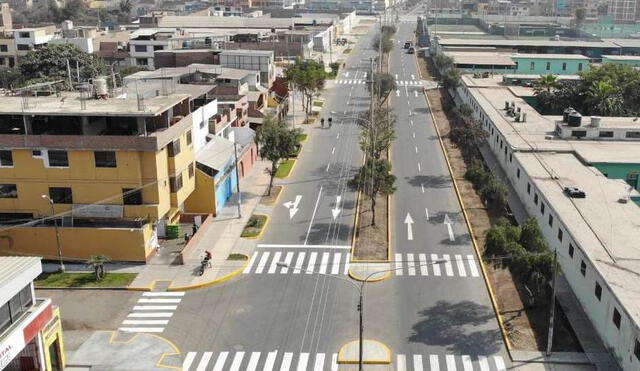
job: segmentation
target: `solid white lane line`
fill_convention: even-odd
[[[478,362],[480,367],[480,371],[490,371],[490,367],[489,365],[488,358],[485,356],[478,356]]]
[[[395,256],[395,272],[397,276],[402,276],[403,274],[402,258],[402,254],[396,253]]]
[[[415,97],[418,97],[418,92],[416,91],[414,91]]]
[[[297,366],[297,371],[306,371],[307,365],[309,358],[309,353],[301,353],[299,357],[299,358]]]
[[[321,263],[319,271],[319,273],[324,274],[326,274],[330,253],[327,252],[322,254]]]
[[[474,256],[472,255],[467,255],[468,264],[470,269],[471,276],[476,277],[478,277],[479,276],[479,272],[475,262]]]
[[[277,251],[279,252],[275,252],[274,256],[267,272],[269,274],[274,274],[278,267],[277,263],[280,261],[281,252]]]
[[[188,352],[182,364],[182,370],[185,371],[189,371],[190,368],[195,358],[197,353],[195,352]]]
[[[414,370],[415,371],[423,371],[423,362],[422,355],[418,354],[417,354],[413,356]]]
[[[221,352],[218,357],[214,365],[213,370],[214,371],[222,371],[225,363],[228,356],[228,352]]]
[[[440,276],[441,274],[440,263],[433,263],[438,260],[438,256],[435,254],[431,254],[431,264],[433,268],[434,276]]]
[[[446,275],[448,276],[452,276],[454,275],[450,257],[448,254],[444,254],[442,258],[446,261],[444,263]]]
[[[305,252],[300,252],[297,257],[294,269],[293,274],[299,274],[301,271],[304,259],[306,254]]]
[[[346,255],[346,259],[344,269],[344,273],[345,275],[348,274],[350,265],[350,253],[347,253]]]
[[[310,255],[309,260],[307,263],[307,267],[305,271],[306,274],[312,274],[314,271],[314,267],[317,256],[317,252],[311,252]]]
[[[410,121],[412,127],[414,124],[413,120]]]
[[[496,365],[497,370],[500,371],[505,371],[506,369],[506,367],[503,358],[500,356],[494,356],[494,361]]]
[[[240,369],[241,364],[244,357],[245,352],[241,351],[237,351],[234,357],[231,365],[229,371],[239,371]]]
[[[261,354],[260,352],[253,352],[251,355],[246,371],[255,371],[257,367]]]
[[[180,303],[181,299],[148,299],[142,298],[137,301],[139,303],[160,303],[169,304],[176,303]]]
[[[243,271],[244,274],[246,274],[250,272],[253,265],[254,264],[258,253],[256,252],[255,251],[252,255],[250,260],[248,264]]]
[[[418,153],[418,149],[416,145],[415,148],[415,153]]]
[[[336,136],[336,139],[339,139],[340,135],[339,131]]]
[[[419,259],[420,269],[420,274],[423,276],[428,276],[428,271],[426,255],[422,253],[418,255]]]
[[[425,184],[421,183],[421,187],[422,193],[425,193],[424,185]]]
[[[132,327],[121,327],[117,330],[122,332],[143,333],[161,333],[164,331],[164,327],[138,327],[140,328]]]
[[[288,273],[288,270],[291,265],[294,253],[292,252],[287,252],[287,253],[284,260],[285,266],[284,265],[280,271],[281,274],[285,274]]]
[[[425,214],[426,220],[429,220],[429,215],[428,208],[425,208]]]
[[[196,371],[205,371],[208,364],[213,354],[213,352],[204,352],[202,357],[197,367]]]
[[[410,276],[415,276],[416,272],[416,270],[414,264],[414,256],[412,253],[408,253],[410,254],[407,254],[408,274]]]
[[[173,313],[171,312],[146,312],[144,313],[131,313],[126,317],[133,318],[143,318],[147,317],[152,318],[168,318],[172,317]]]
[[[331,152],[332,156],[335,152],[335,147],[333,147]]]
[[[456,368],[455,356],[451,355],[446,355],[446,359],[447,369],[449,371],[454,371],[458,370]]]
[[[341,259],[341,253],[334,253],[334,258],[332,263],[332,267],[331,274],[335,275],[339,274],[340,263]]]
[[[144,291],[143,296],[174,296],[180,296],[180,297],[184,296],[185,292],[145,292]]]
[[[430,355],[429,362],[431,366],[431,371],[438,371],[440,370],[439,363],[439,359],[437,355]]]
[[[397,356],[396,369],[398,371],[406,371],[406,356],[402,354],[398,354]]]
[[[270,255],[270,252],[263,252],[261,258],[255,271],[255,273],[260,274],[262,274],[266,264]]]
[[[321,186],[318,195],[314,208],[310,222],[307,231],[304,243],[306,245],[307,243],[311,228],[313,224],[317,210],[322,193],[323,189],[323,186]]]
[[[330,163],[328,163],[326,168],[326,172],[328,172],[329,171]]]
[[[462,358],[463,368],[464,371],[473,371],[473,365],[471,359],[469,355],[462,355],[461,358]]]
[[[459,273],[459,274],[461,277],[465,277],[467,276],[466,271],[464,264],[464,261],[461,255],[457,255],[456,253],[455,257],[456,263]]]
[[[417,163],[418,167],[418,172],[421,172],[421,166],[420,162]]]
[[[316,354],[314,366],[313,370],[316,371],[323,371],[325,355],[324,353],[320,353]]]
[[[289,352],[285,353],[284,354],[281,363],[280,371],[289,371],[293,356],[293,353]]]
[[[413,138],[415,138],[415,132],[413,132],[412,135]]]
[[[135,311],[156,310],[176,310],[178,306],[174,305],[148,305],[143,306],[134,306],[133,309]]]
[[[125,320],[121,323],[124,325],[164,325],[168,324],[169,320]]]
[[[272,371],[276,360],[277,352],[278,351],[274,351],[268,353],[263,370],[264,371]]]

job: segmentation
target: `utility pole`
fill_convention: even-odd
[[[552,295],[550,308],[549,325],[546,353],[547,357],[551,355],[552,344],[554,327],[555,305],[556,292],[557,270],[557,250],[554,250],[553,268],[552,291]]]
[[[62,256],[62,249],[60,239],[58,226],[57,219],[55,216],[54,203],[52,199],[48,196],[43,194],[41,197],[47,200],[50,204],[51,216],[54,221],[54,226],[56,238],[57,248],[57,252],[59,263],[59,269],[61,273],[66,271]]]
[[[70,84],[69,88],[72,88],[73,86],[73,84],[72,80],[70,64],[69,59],[66,59],[67,68],[69,83]]]
[[[379,66],[379,72],[382,73],[382,69],[383,51],[383,30],[382,17],[380,17],[380,28],[379,47],[379,62],[378,60]],[[373,75],[373,71],[372,69],[372,73]]]
[[[363,295],[364,283],[367,281],[363,281],[363,283],[360,289],[359,296],[358,310],[359,312],[359,355],[358,370],[363,371],[363,332],[364,328],[363,321]]]
[[[234,154],[235,158],[236,174],[237,191],[238,197],[237,203],[238,215],[238,219],[242,218],[241,209],[241,199],[240,182],[238,165],[237,146],[237,142],[235,136],[234,137]]]

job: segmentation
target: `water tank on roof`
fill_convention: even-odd
[[[108,95],[108,91],[107,82],[105,78],[104,77],[101,77],[94,79],[93,82],[95,88],[95,92],[98,97],[104,97]]]
[[[567,107],[563,112],[563,121],[564,123],[568,122],[569,115],[576,111],[571,107]]]
[[[591,116],[591,126],[596,127],[600,127],[601,121],[601,117],[597,116]]]
[[[582,125],[581,124],[582,116],[577,112],[572,112],[568,117],[568,123],[567,121],[568,126],[574,127],[578,127]]]

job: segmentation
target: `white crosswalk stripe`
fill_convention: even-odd
[[[340,367],[337,362],[337,353],[306,353],[283,352],[276,350],[268,352],[252,352],[250,358],[247,351],[197,352],[186,352],[182,365],[182,371],[202,371],[207,370],[220,371],[224,370],[235,371],[245,370],[250,371],[262,370],[267,371],[338,371]],[[394,370],[402,371],[506,371],[506,365],[504,359],[500,356],[485,356],[442,354],[395,354]]]
[[[367,81],[364,79],[338,79],[340,80],[335,80],[335,83],[339,85],[361,85],[366,84]]]
[[[137,333],[141,332],[154,333],[162,333],[167,325],[186,292],[144,292],[133,307],[132,310],[123,321],[118,329],[119,331]]]

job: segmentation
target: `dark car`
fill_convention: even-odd
[[[411,47],[412,43],[410,41],[406,41],[404,44],[404,48],[403,46],[404,49],[409,49]]]
[[[568,196],[572,198],[585,198],[586,196],[585,192],[576,187],[564,187],[564,193]]]
[[[407,52],[409,54],[414,54],[415,52],[415,48],[411,47],[410,47]]]

